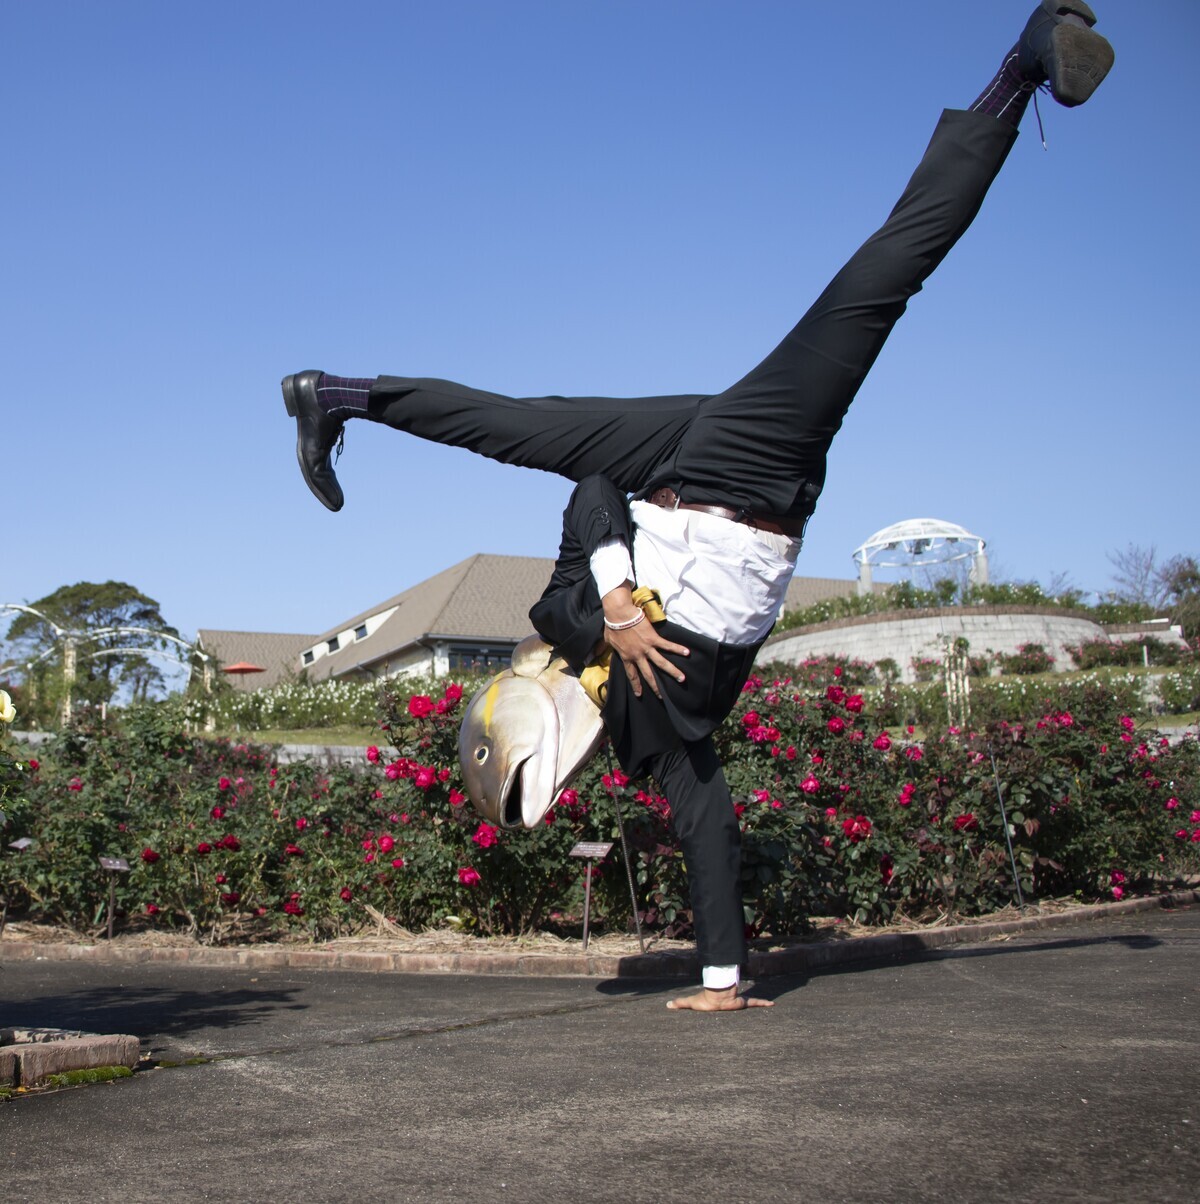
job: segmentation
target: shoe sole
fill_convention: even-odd
[[[294,375],[286,375],[280,383],[286,410],[289,417],[297,420],[297,438],[296,451],[297,459],[304,481],[316,498],[330,511],[335,512],[341,509],[341,504],[333,505],[317,487],[312,480],[302,453],[302,437],[298,415],[299,407],[295,396]]]
[[[1052,31],[1051,42],[1053,50],[1054,72],[1049,82],[1054,99],[1066,107],[1074,107],[1086,102],[1106,76],[1115,59],[1113,49],[1106,39],[1092,30],[1069,24],[1060,24]]]

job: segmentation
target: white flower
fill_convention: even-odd
[[[0,690],[0,722],[7,723],[11,723],[16,715],[16,711],[9,694],[5,690]]]

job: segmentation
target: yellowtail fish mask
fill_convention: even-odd
[[[564,659],[552,656],[552,648],[536,635],[524,639],[513,652],[512,666],[494,677],[474,695],[464,713],[459,736],[459,757],[464,782],[475,809],[488,821],[504,828],[534,827],[542,820],[562,791],[598,749],[604,735],[599,709]]]

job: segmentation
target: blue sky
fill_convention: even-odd
[[[515,395],[718,392],[777,343],[853,249],[883,220],[924,147],[941,107],[965,107],[985,84],[1028,16],[1027,2],[945,3],[566,0],[94,3],[41,0],[2,8],[7,185],[0,194],[6,544],[0,601],[31,601],[75,580],[127,580],[157,599],[175,626],[318,632],[478,551],[552,556],[569,484],[548,475],[502,467],[364,423],[350,424],[339,472],[349,500],[329,515],[303,487],[277,381],[311,366],[350,375],[433,375]],[[1073,112],[1042,102],[1050,153],[1042,151],[1033,114],[975,226],[911,306],[858,398],[831,454],[829,481],[797,570],[806,575],[852,577],[852,549],[877,529],[906,517],[944,517],[986,537],[1003,576],[1107,588],[1110,552],[1134,542],[1197,555],[1196,502],[1197,116],[1200,7],[1191,0],[1110,0],[1098,10],[1118,63],[1093,102]]]

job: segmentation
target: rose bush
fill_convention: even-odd
[[[182,927],[210,942],[290,931],[321,938],[354,931],[378,914],[412,929],[449,922],[488,933],[577,928],[587,864],[568,856],[577,840],[619,841],[614,802],[620,800],[635,871],[638,910],[650,928],[682,936],[690,931],[687,874],[670,829],[670,803],[650,782],[630,783],[599,755],[534,831],[507,832],[479,819],[465,798],[456,761],[458,715],[473,683],[390,683],[377,700],[380,738],[354,765],[284,764],[266,747],[185,737],[183,708],[166,704],[132,709],[107,727],[69,729],[40,750],[37,770],[20,769],[23,806],[5,833],[33,841],[22,854],[3,857],[4,890],[21,912],[87,930],[101,923],[108,890],[97,856],[124,856],[132,868],[116,884],[120,922]],[[1002,796],[1025,897],[1072,894],[1091,900],[1153,889],[1195,873],[1200,861],[1200,751],[1194,738],[1172,745],[1138,718],[1138,677],[984,682],[973,693],[974,728],[948,728],[938,687],[871,686],[871,668],[828,659],[796,667],[761,667],[716,737],[743,834],[743,898],[747,928],[753,935],[797,934],[813,916],[845,916],[872,923],[893,915],[980,914],[1013,901],[1015,892],[1000,803]],[[618,845],[592,876],[595,922],[622,929],[630,921],[629,893]]]

